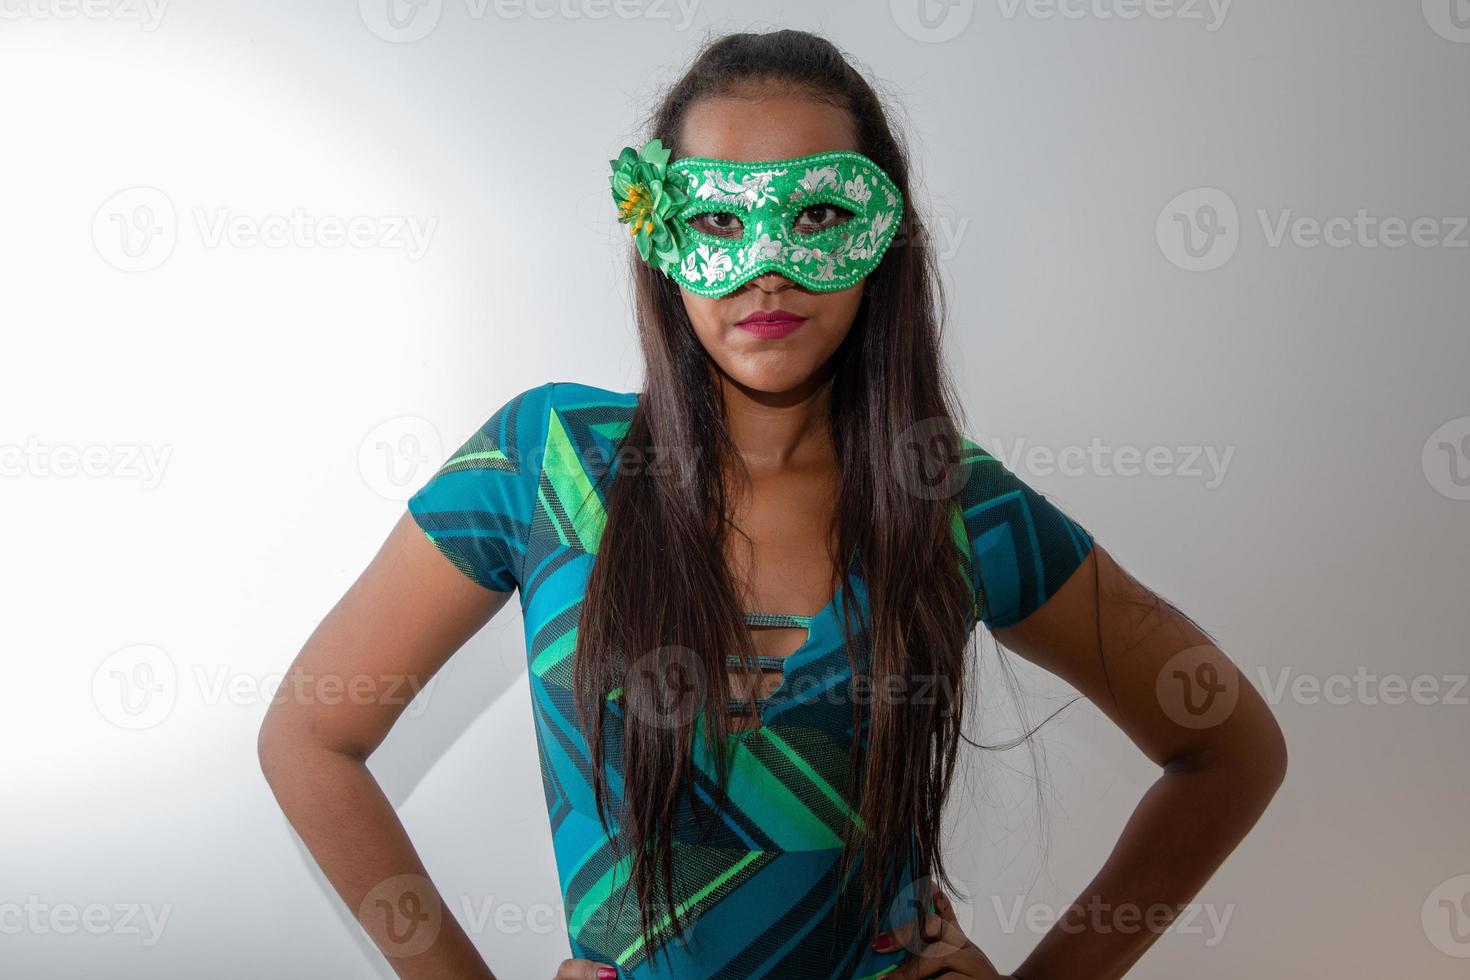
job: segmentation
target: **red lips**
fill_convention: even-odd
[[[759,310],[738,321],[737,325],[742,326],[756,322],[804,321],[806,317],[780,309],[767,311]]]
[[[737,322],[736,327],[763,339],[779,339],[787,336],[797,330],[808,319],[784,310],[772,310],[770,311],[758,311]]]

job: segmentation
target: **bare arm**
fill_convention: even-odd
[[[295,659],[261,727],[257,744],[261,768],[280,806],[344,902],[355,914],[402,979],[494,978],[433,884],[392,806],[365,764],[417,691],[427,684],[440,667],[506,603],[512,593],[493,591],[475,584],[444,558],[405,511],[363,573],[324,618]]]
[[[1138,804],[1109,858],[1072,907],[1043,938],[1013,976],[1017,980],[1112,980],[1123,975],[1204,885],[1257,821],[1284,778],[1287,755],[1282,733],[1261,696],[1209,637],[1116,564],[1099,544],[1056,594],[1027,619],[994,633],[999,643],[1068,681],[1118,725],[1163,772]]]

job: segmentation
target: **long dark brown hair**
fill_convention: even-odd
[[[729,34],[706,43],[686,72],[666,91],[649,120],[647,137],[659,137],[677,160],[684,117],[699,99],[769,87],[826,99],[851,114],[860,151],[881,166],[904,195],[905,209],[894,241],[868,279],[852,330],[833,356],[827,401],[830,434],[841,470],[835,508],[836,570],[844,585],[851,560],[869,596],[870,627],[858,650],[859,605],[845,586],[838,616],[856,677],[928,679],[933,698],[872,698],[854,706],[854,731],[864,710],[869,712],[866,750],[853,738],[846,800],[862,821],[845,829],[841,880],[860,858],[863,906],[875,931],[907,858],[915,877],[950,884],[940,855],[941,819],[957,756],[975,594],[954,554],[951,499],[913,491],[945,479],[932,468],[954,454],[932,453],[923,460],[896,450],[922,431],[926,445],[958,446],[954,393],[940,363],[945,302],[924,218],[911,190],[908,156],[873,89],[831,42],[805,31]],[[677,814],[705,814],[689,790],[694,723],[702,723],[721,775],[716,806],[724,805],[729,758],[724,704],[733,691],[725,655],[752,651],[752,639],[724,558],[731,494],[726,478],[744,473],[724,421],[720,393],[675,282],[644,263],[630,250],[630,269],[645,373],[644,387],[620,449],[620,468],[607,490],[606,520],[580,616],[573,680],[578,712],[588,736],[598,811],[605,826],[618,819],[617,846],[631,852],[643,936],[652,942],[655,901],[677,935],[684,929],[676,911],[671,840]],[[676,655],[702,680],[702,708],[687,718],[651,724],[631,709],[622,714],[623,811],[612,815],[604,773],[607,697],[617,689],[632,697],[631,666],[662,678]],[[644,464],[674,454],[678,467]]]

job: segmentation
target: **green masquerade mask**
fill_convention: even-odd
[[[832,151],[781,160],[743,161],[685,157],[669,164],[670,151],[655,137],[638,150],[625,146],[617,160],[611,160],[610,188],[622,222],[628,224],[641,258],[698,296],[722,297],[756,276],[773,270],[813,291],[835,291],[854,285],[875,270],[896,232],[903,212],[903,197],[887,174],[869,158],[853,151]]]

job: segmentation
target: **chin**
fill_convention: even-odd
[[[749,390],[775,395],[795,390],[811,380],[815,369],[804,361],[796,365],[783,358],[776,358],[766,355],[755,360],[785,361],[785,363],[753,364],[750,359],[737,359],[735,363],[722,366],[724,373],[736,383]]]

